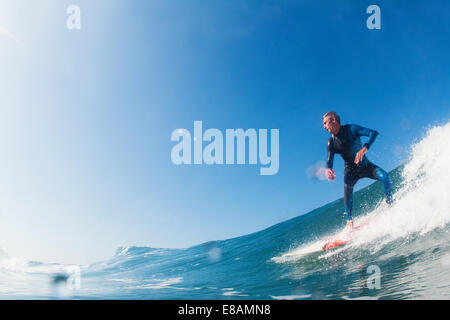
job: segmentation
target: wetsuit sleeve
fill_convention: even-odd
[[[368,142],[363,145],[365,148],[366,146],[369,150],[371,146],[375,140],[379,133],[375,130],[370,129],[362,127],[358,125],[352,125],[352,130],[355,135],[360,136],[367,136],[369,137]]]
[[[327,143],[327,157],[326,168],[332,169],[333,168],[333,164],[335,152],[333,151],[331,138],[330,138]]]

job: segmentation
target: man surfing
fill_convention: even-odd
[[[345,125],[340,125],[340,118],[336,112],[330,111],[323,116],[323,126],[332,135],[329,139],[327,145],[327,153],[326,176],[329,181],[336,179],[336,174],[333,169],[333,162],[335,153],[341,154],[345,163],[344,180],[344,199],[345,213],[347,221],[347,225],[353,230],[352,209],[352,200],[353,188],[358,180],[365,177],[381,181],[383,185],[383,190],[385,194],[387,203],[391,204],[392,200],[390,180],[388,175],[384,170],[370,162],[365,155],[375,140],[378,134],[377,131],[365,128],[355,124]],[[363,146],[361,142],[361,136],[368,136],[368,141]]]

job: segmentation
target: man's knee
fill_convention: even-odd
[[[393,202],[391,191],[390,179],[388,173],[378,167],[376,173],[377,171],[377,176],[379,180],[383,183],[383,189],[386,195],[386,201],[388,204],[392,204]]]
[[[389,182],[389,176],[386,171],[385,171],[382,169],[378,167],[376,169],[376,175],[378,179],[378,180],[383,181]]]

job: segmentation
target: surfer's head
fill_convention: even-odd
[[[323,123],[324,129],[326,129],[329,133],[333,134],[337,134],[339,132],[340,126],[340,118],[339,116],[336,112],[332,111],[328,111],[323,117]]]

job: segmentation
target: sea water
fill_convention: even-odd
[[[209,242],[183,249],[171,249],[129,246],[118,247],[112,258],[76,269],[72,266],[29,261],[10,257],[5,252],[0,252],[0,299],[43,299],[59,297],[81,299],[416,299],[450,299],[450,167],[449,124],[431,128],[423,139],[412,147],[410,159],[402,166],[390,172],[395,201],[391,208],[384,203],[381,185],[378,181],[354,194],[354,209],[355,225],[368,223],[347,246],[324,252],[320,249],[324,243],[342,232],[343,224],[342,215],[343,199],[337,200],[310,212],[255,233],[227,240]],[[68,291],[55,293],[55,285],[71,283]]]

